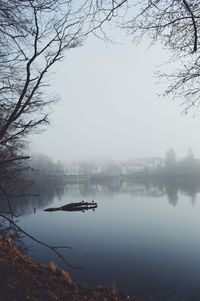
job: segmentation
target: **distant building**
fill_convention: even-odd
[[[121,163],[121,167],[120,167],[122,176],[123,175],[125,175],[144,171],[145,172],[155,172],[155,171],[164,167],[164,159],[163,159],[159,157],[150,157],[148,158],[141,158],[135,159]]]

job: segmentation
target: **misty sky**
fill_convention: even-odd
[[[156,95],[162,91],[162,87],[153,76],[159,65],[168,59],[168,55],[158,46],[148,49],[145,41],[137,47],[131,42],[131,38],[119,33],[115,37],[116,44],[105,45],[102,41],[92,38],[82,47],[73,50],[67,53],[66,58],[56,66],[56,72],[51,76],[52,82],[50,89],[60,97],[60,101],[53,108],[53,112],[51,116],[51,125],[47,127],[45,132],[33,136],[31,148],[33,152],[41,152],[57,160],[65,161],[99,159],[127,159],[146,156],[163,156],[168,148],[173,147],[179,156],[184,156],[190,146],[194,151],[195,155],[200,157],[200,117],[192,118],[192,114],[185,116],[181,113],[183,109],[178,102]]]

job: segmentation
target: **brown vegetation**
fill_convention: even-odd
[[[114,288],[99,286],[94,289],[88,288],[80,284],[75,284],[72,280],[67,272],[63,270],[59,270],[54,263],[46,264],[37,264],[32,259],[25,256],[14,246],[9,236],[5,236],[0,239],[0,301],[23,301],[27,300],[32,301],[52,301],[56,300],[63,301],[85,301],[83,300],[92,301],[124,301],[128,300],[130,301],[137,300],[137,298],[126,296],[121,293]]]

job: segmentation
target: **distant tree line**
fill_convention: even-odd
[[[152,157],[132,159],[127,161],[116,161],[110,160],[99,162],[97,161],[76,163],[77,173],[89,174],[92,178],[97,177],[105,178],[108,176],[132,176],[130,175],[139,176],[152,176],[156,175],[161,176],[200,176],[200,159],[196,157],[191,149],[189,149],[187,155],[179,159],[177,158],[175,150],[171,148],[167,150],[167,151],[164,157]]]
[[[166,153],[163,161],[163,165],[159,166],[155,169],[151,170],[151,169],[148,170],[148,174],[156,175],[171,176],[200,176],[200,159],[196,158],[193,153],[192,149],[189,149],[187,155],[181,159],[177,159],[177,157],[174,149],[170,148]],[[145,169],[141,172],[145,174]]]
[[[29,152],[27,152],[27,138],[30,133],[34,133],[44,128],[45,125],[49,123],[49,114],[51,111],[51,106],[57,99],[56,94],[48,93],[47,87],[50,83],[50,77],[53,66],[63,59],[64,55],[68,52],[80,46],[87,40],[87,36],[92,33],[99,35],[104,39],[103,24],[110,21],[114,16],[116,10],[123,5],[124,1],[108,1],[69,0],[0,0],[0,110],[0,189],[4,190],[16,183],[21,176],[21,171],[24,165],[23,160],[29,158]]]
[[[164,1],[158,0],[140,0],[109,0],[105,1],[95,0],[83,0],[79,1],[71,0],[9,0],[0,0],[0,128],[0,186],[4,188],[4,182],[10,183],[17,179],[22,168],[21,162],[29,156],[25,148],[28,135],[39,130],[49,122],[50,105],[57,101],[55,96],[47,93],[46,87],[49,83],[49,77],[52,67],[63,58],[67,52],[80,46],[86,41],[89,34],[93,33],[108,41],[103,25],[116,19],[116,24],[129,32],[133,40],[137,41],[146,35],[151,38],[153,44],[159,42],[172,53],[172,61],[180,62],[180,69],[171,74],[161,74],[170,81],[166,94],[171,94],[176,98],[180,98],[183,103],[186,112],[190,109],[198,110],[200,101],[199,88],[200,64],[199,47],[200,43],[199,34],[200,18],[199,20],[200,6],[199,1],[175,0]]]
[[[25,164],[24,174],[30,179],[36,180],[39,178],[41,181],[41,178],[47,179],[51,177],[59,176],[63,176],[65,173],[63,164],[60,162],[54,162],[50,157],[43,154],[35,154],[30,157],[30,159]],[[26,167],[27,164],[27,169]]]

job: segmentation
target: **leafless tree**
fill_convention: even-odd
[[[0,166],[6,162],[15,162],[26,157],[21,151],[24,144],[24,139],[31,131],[35,131],[41,126],[48,123],[49,107],[56,99],[47,94],[47,88],[49,71],[55,63],[63,58],[65,52],[81,45],[89,33],[105,36],[103,26],[106,21],[117,19],[120,25],[127,29],[133,36],[136,41],[147,34],[151,39],[153,43],[159,42],[172,51],[174,61],[180,61],[180,69],[173,74],[166,75],[171,82],[166,92],[168,94],[173,93],[174,97],[180,97],[185,105],[185,112],[192,107],[198,109],[200,103],[199,84],[199,37],[198,33],[200,18],[200,1],[176,0],[95,0],[85,0],[79,2],[72,0],[13,0],[9,1],[0,0],[0,125]]]
[[[28,134],[37,130],[49,122],[50,107],[57,99],[48,93],[49,76],[54,65],[63,58],[64,54],[68,51],[82,45],[91,32],[105,39],[105,33],[103,29],[103,25],[106,21],[110,21],[119,7],[123,5],[126,1],[110,1],[100,2],[93,0],[82,0],[80,1],[72,0],[0,0],[0,191],[8,201],[8,211],[4,212],[0,205],[0,217],[13,229],[19,231],[41,244],[49,248],[59,256],[67,263],[66,261],[60,254],[57,247],[51,246],[35,238],[18,226],[15,215],[14,217],[10,198],[13,194],[13,188],[21,179],[21,171],[24,167],[23,162],[25,159],[29,158],[24,150]]]
[[[182,97],[186,111],[192,107],[198,109],[200,105],[199,80],[200,72],[199,38],[200,12],[200,1],[178,0],[54,0],[0,0],[0,187],[4,189],[2,183],[5,179],[10,183],[18,177],[19,172],[22,167],[20,162],[29,157],[23,151],[25,144],[25,139],[29,133],[48,123],[49,119],[50,106],[56,99],[47,93],[48,77],[54,64],[61,60],[66,52],[81,45],[90,33],[105,38],[104,24],[114,19],[133,36],[135,40],[147,35],[151,38],[152,43],[159,42],[173,53],[173,60],[180,61],[180,70],[170,75],[166,75],[172,82],[166,93],[173,93],[174,97]],[[17,227],[10,209],[10,217],[2,211],[0,215],[11,224]],[[4,194],[8,196],[7,190]]]
[[[115,12],[125,1],[113,2],[108,1],[105,5],[92,0],[81,1],[67,0],[0,0],[0,113],[0,167],[10,166],[12,162],[19,164],[19,161],[27,157],[22,150],[24,146],[25,139],[29,133],[48,123],[49,119],[50,106],[56,99],[47,93],[48,77],[51,69],[54,64],[61,60],[66,52],[81,45],[90,33],[98,34],[97,29],[99,30],[99,34],[104,36],[104,32],[102,28],[103,24],[111,19]]]
[[[169,83],[168,87],[163,94],[168,95],[181,101],[185,113],[192,110],[195,115],[199,111],[200,103],[199,81],[200,75],[200,38],[199,34],[200,26],[200,1],[178,0],[134,0],[116,1],[109,0],[105,1],[97,0],[96,3],[102,10],[107,12],[108,19],[117,20],[117,25],[127,30],[135,42],[141,41],[142,37],[146,37],[152,45],[158,42],[160,46],[169,51],[169,58],[168,63],[175,63],[174,72],[169,74],[160,72],[159,76]],[[116,9],[112,9],[112,3]],[[110,16],[108,13],[110,8]]]
[[[169,81],[169,85],[164,94],[171,95],[175,98],[179,98],[184,106],[185,114],[192,108],[195,114],[198,110],[200,105],[200,91],[199,87],[200,69],[200,41],[199,37],[200,23],[200,1],[176,0],[144,0],[136,1],[128,1],[132,6],[125,22],[123,25],[133,36],[136,40],[140,39],[144,36],[147,36],[153,44],[158,42],[164,48],[170,50],[172,55],[169,61],[174,63],[176,61],[177,70],[175,70],[173,74],[160,74],[160,76]]]

